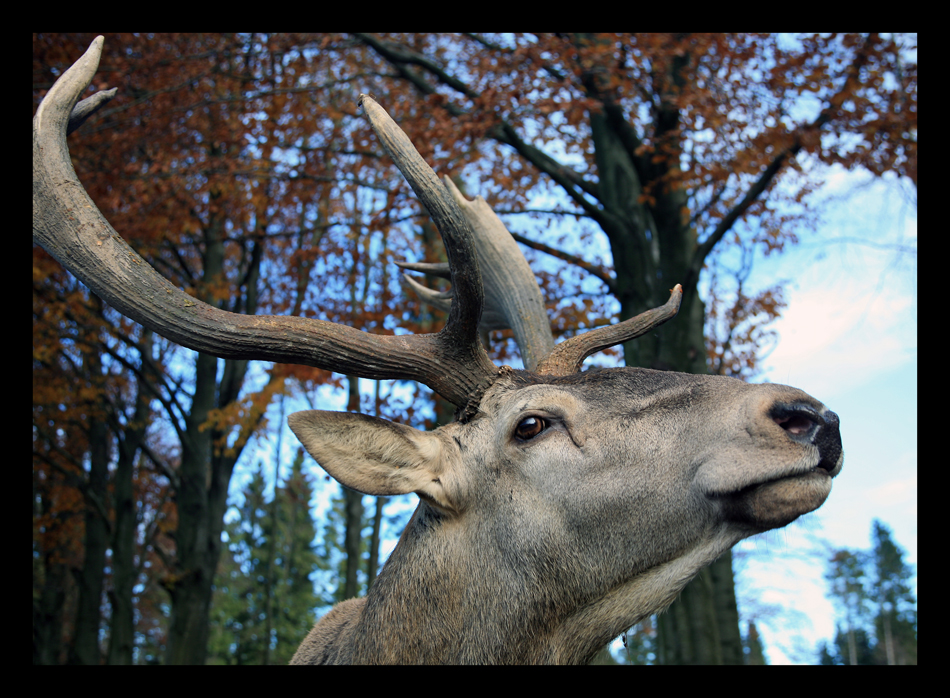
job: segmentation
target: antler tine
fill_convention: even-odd
[[[678,313],[682,298],[682,286],[678,284],[672,289],[670,299],[662,306],[646,311],[635,317],[608,327],[599,328],[573,337],[557,345],[554,349],[538,366],[537,373],[545,375],[568,375],[580,371],[583,361],[592,354],[614,345],[642,336],[674,317]]]
[[[75,131],[90,117],[116,96],[119,88],[110,88],[112,89],[97,92],[92,96],[81,101],[73,108],[69,120],[66,133],[67,136]]]
[[[359,100],[377,136],[427,211],[443,239],[449,266],[453,298],[446,325],[435,337],[439,340],[441,352],[453,362],[472,368],[484,375],[479,392],[487,387],[497,374],[497,369],[488,357],[478,338],[478,327],[484,304],[484,293],[481,273],[472,229],[456,202],[418,152],[404,132],[372,97],[361,93]],[[465,415],[472,412],[474,403],[470,400],[464,410]],[[481,395],[471,396],[477,402]]]
[[[482,196],[469,200],[463,195],[449,177],[443,177],[445,186],[476,233],[475,243],[483,266],[488,307],[503,315],[507,324],[513,330],[526,370],[535,371],[540,362],[555,346],[542,294],[533,273],[511,234]]]
[[[490,384],[497,372],[478,342],[476,332],[481,305],[480,279],[470,242],[471,233],[451,199],[429,170],[427,178],[418,162],[401,166],[442,231],[449,231],[446,245],[453,268],[453,286],[461,302],[453,304],[449,325],[437,335],[383,336],[324,321],[290,316],[256,316],[227,312],[198,300],[172,285],[122,240],[86,193],[73,169],[66,142],[66,130],[79,95],[89,86],[98,66],[104,38],[98,36],[84,55],[58,79],[41,103],[33,120],[33,238],[95,293],[121,313],[182,346],[223,358],[260,360],[307,365],[374,379],[408,379],[422,382],[471,414],[470,403]],[[89,106],[102,106],[103,98],[99,97]]]
[[[467,200],[449,177],[444,177],[445,188],[451,195],[474,232],[474,243],[483,274],[485,294],[485,305],[480,325],[481,330],[512,329],[526,368],[533,371],[539,363],[554,347],[553,337],[539,286],[525,259],[507,228],[481,196]],[[446,303],[442,297],[407,278],[413,290],[427,303],[445,309]],[[400,263],[401,267],[443,277],[441,265]]]
[[[439,292],[426,287],[405,273],[402,278],[410,288],[424,302],[447,313],[450,309],[453,295],[451,291],[447,292]],[[479,324],[479,332],[510,329],[510,325],[503,311],[492,304],[492,296],[488,294]],[[396,262],[402,268],[420,272],[446,279],[450,278],[447,264],[437,263],[412,263]]]
[[[443,239],[449,263],[454,299],[444,331],[448,335],[457,336],[460,342],[477,342],[477,328],[484,301],[482,279],[473,242],[473,232],[453,199],[448,194],[433,171],[420,155],[409,139],[382,107],[367,95],[361,93],[359,101],[379,139],[428,212]]]
[[[427,263],[395,262],[400,268],[427,274],[448,280],[452,279],[449,264],[445,263]],[[406,278],[411,278],[406,275],[403,276]]]

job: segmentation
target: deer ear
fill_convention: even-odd
[[[440,478],[452,462],[452,451],[436,433],[423,431],[366,415],[314,410],[294,413],[287,418],[289,426],[307,450],[328,473],[346,487],[371,495],[385,496],[415,492],[443,508],[455,510]]]

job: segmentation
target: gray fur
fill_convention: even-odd
[[[321,465],[339,481],[370,494],[416,491],[423,499],[367,598],[340,603],[318,623],[299,648],[292,663],[585,663],[605,644],[644,617],[665,608],[699,570],[744,537],[788,523],[823,503],[843,462],[836,416],[808,394],[782,385],[750,385],[734,379],[622,368],[553,379],[515,371],[487,391],[476,418],[466,424],[454,423],[428,433],[363,416],[315,411],[292,414],[290,425]],[[512,434],[522,418],[535,415],[550,420],[548,429],[531,441],[519,442]],[[778,423],[788,414],[811,416],[813,427],[794,434]]]

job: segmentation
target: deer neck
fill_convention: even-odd
[[[557,637],[558,618],[570,615],[562,600],[539,590],[558,586],[540,578],[541,572],[498,553],[495,560],[473,559],[473,550],[485,550],[484,542],[473,539],[479,535],[494,535],[485,531],[475,531],[423,502],[414,514],[399,543],[368,594],[358,627],[354,627],[357,661],[375,663],[543,663],[565,661],[552,646]],[[550,596],[540,604],[538,597]]]

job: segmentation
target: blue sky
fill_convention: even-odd
[[[834,612],[825,596],[822,559],[802,557],[806,551],[821,555],[820,540],[834,547],[869,549],[872,519],[878,518],[891,528],[896,542],[907,551],[907,562],[917,564],[917,256],[877,246],[828,242],[837,238],[859,238],[880,246],[898,242],[917,250],[916,192],[908,182],[902,187],[895,179],[871,180],[868,175],[833,168],[821,193],[828,203],[822,224],[796,248],[777,258],[759,261],[755,271],[763,286],[785,278],[786,311],[774,326],[781,338],[767,361],[766,381],[794,385],[814,395],[839,414],[846,461],[826,505],[783,530],[771,532],[742,543],[737,552],[737,566],[742,577],[738,594],[747,611],[761,607],[763,617],[756,622],[772,663],[812,661],[807,653],[819,638],[832,638]]]

